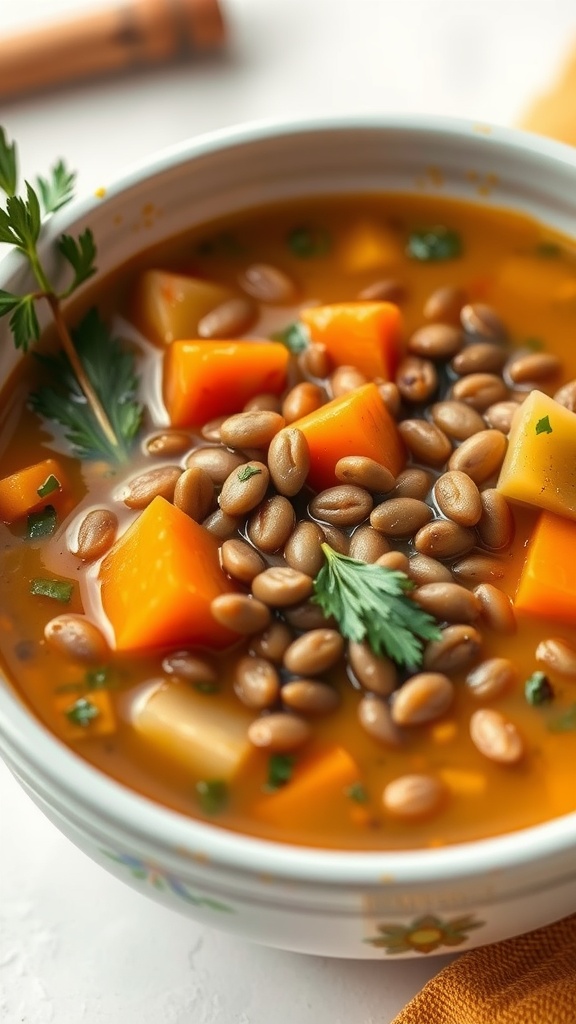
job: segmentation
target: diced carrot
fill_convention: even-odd
[[[514,601],[516,610],[576,626],[576,579],[574,569],[576,562],[576,523],[547,512],[541,515],[529,544],[525,561]]]
[[[380,377],[386,380],[393,379],[401,352],[401,313],[396,305],[386,302],[363,302],[359,301],[306,308],[300,312],[300,318],[307,327],[313,342],[322,342],[326,347],[332,363],[336,365],[353,365],[370,378]]]
[[[544,393],[533,390],[515,413],[510,432],[508,446],[497,484],[498,490],[506,497],[575,520],[576,514],[576,414],[558,403]]]
[[[106,690],[91,691],[84,697],[63,693],[57,695],[55,701],[56,710],[61,713],[65,724],[61,734],[70,740],[88,739],[110,735],[116,731],[116,718],[110,695]],[[81,725],[83,709],[85,725]]]
[[[388,228],[372,220],[362,219],[355,222],[348,230],[339,249],[339,261],[345,274],[357,274],[393,267],[402,261],[403,255],[401,244],[397,236]]]
[[[360,780],[360,774],[358,766],[350,754],[341,746],[333,746],[309,757],[297,765],[290,781],[279,789],[259,799],[251,810],[255,816],[271,824],[281,826],[287,830],[300,828],[319,820],[325,807],[329,814],[331,800],[341,798],[343,806],[350,799],[345,790]]]
[[[315,489],[320,490],[336,485],[335,466],[340,458],[350,455],[368,456],[389,469],[396,477],[405,464],[405,450],[395,423],[387,410],[375,384],[370,383],[334,399],[291,425],[300,429],[307,439],[310,451],[310,469],[307,482]]]
[[[234,589],[220,567],[217,542],[207,530],[162,497],[157,496],[116,543],[103,561],[100,571],[102,606],[114,632],[116,649],[120,651],[133,651],[192,644],[220,648],[230,645],[238,637],[217,623],[209,610],[212,598]]]
[[[147,338],[156,344],[165,345],[177,340],[196,336],[199,322],[202,317],[236,294],[233,290],[221,284],[185,275],[152,269],[143,273],[138,280],[132,300],[132,319]]]
[[[172,425],[181,427],[199,425],[215,417],[240,411],[249,399],[262,392],[280,394],[285,387],[289,354],[285,346],[278,342],[212,341],[176,341],[167,349],[164,367],[164,400]]]
[[[48,458],[0,480],[0,520],[6,523],[10,523],[51,505],[57,508],[67,494],[68,486],[64,472],[57,460]]]

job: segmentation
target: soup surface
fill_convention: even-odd
[[[127,462],[79,458],[62,430],[26,402],[43,381],[44,365],[28,355],[5,388],[0,405],[0,650],[5,673],[34,713],[57,737],[102,771],[156,801],[230,829],[288,842],[338,848],[373,849],[437,846],[518,829],[575,810],[576,694],[576,483],[576,257],[569,243],[522,216],[440,198],[389,195],[319,199],[258,209],[204,228],[140,257],[90,297],[135,359],[144,418]]]

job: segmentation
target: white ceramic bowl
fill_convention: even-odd
[[[5,682],[0,681],[0,752],[26,791],[54,823],[88,855],[141,892],[202,921],[272,946],[306,952],[352,958],[376,958],[469,948],[534,928],[576,910],[576,814],[495,839],[418,852],[351,853],[292,847],[241,836],[191,820],[155,804],[116,783],[76,757],[38,723]],[[58,234],[91,225],[98,245],[100,275],[109,272],[141,249],[214,217],[287,196],[384,190],[433,192],[440,187],[442,193],[525,211],[576,239],[576,151],[531,136],[469,123],[407,118],[357,119],[246,127],[199,138],[152,159],[106,189],[104,195],[74,203],[51,220],[43,242],[47,259]],[[0,265],[0,287],[16,290],[28,276],[20,261],[10,256]],[[17,358],[2,320],[0,338],[2,380]]]

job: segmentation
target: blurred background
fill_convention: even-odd
[[[58,20],[111,6],[108,0],[2,0],[0,7],[0,122],[19,143],[23,167],[29,176],[45,170],[60,155],[76,168],[81,192],[103,186],[128,165],[155,150],[201,132],[249,120],[319,114],[404,112],[442,114],[501,124],[518,123],[536,97],[550,90],[576,47],[576,4],[565,0],[220,0],[227,27],[227,42],[220,52],[56,88],[47,83],[24,97],[6,99],[10,84],[6,58],[20,29],[48,34]],[[201,928],[149,902],[97,868],[57,833],[0,765],[0,1021],[4,1024],[345,1024],[386,1024],[442,963],[442,957],[391,964],[328,961],[265,950]],[[545,109],[576,125],[576,104],[558,105],[553,96]]]

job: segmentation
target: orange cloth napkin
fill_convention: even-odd
[[[392,1024],[576,1024],[576,914],[560,921],[518,937],[470,951],[445,968],[425,986],[394,1020]]]

